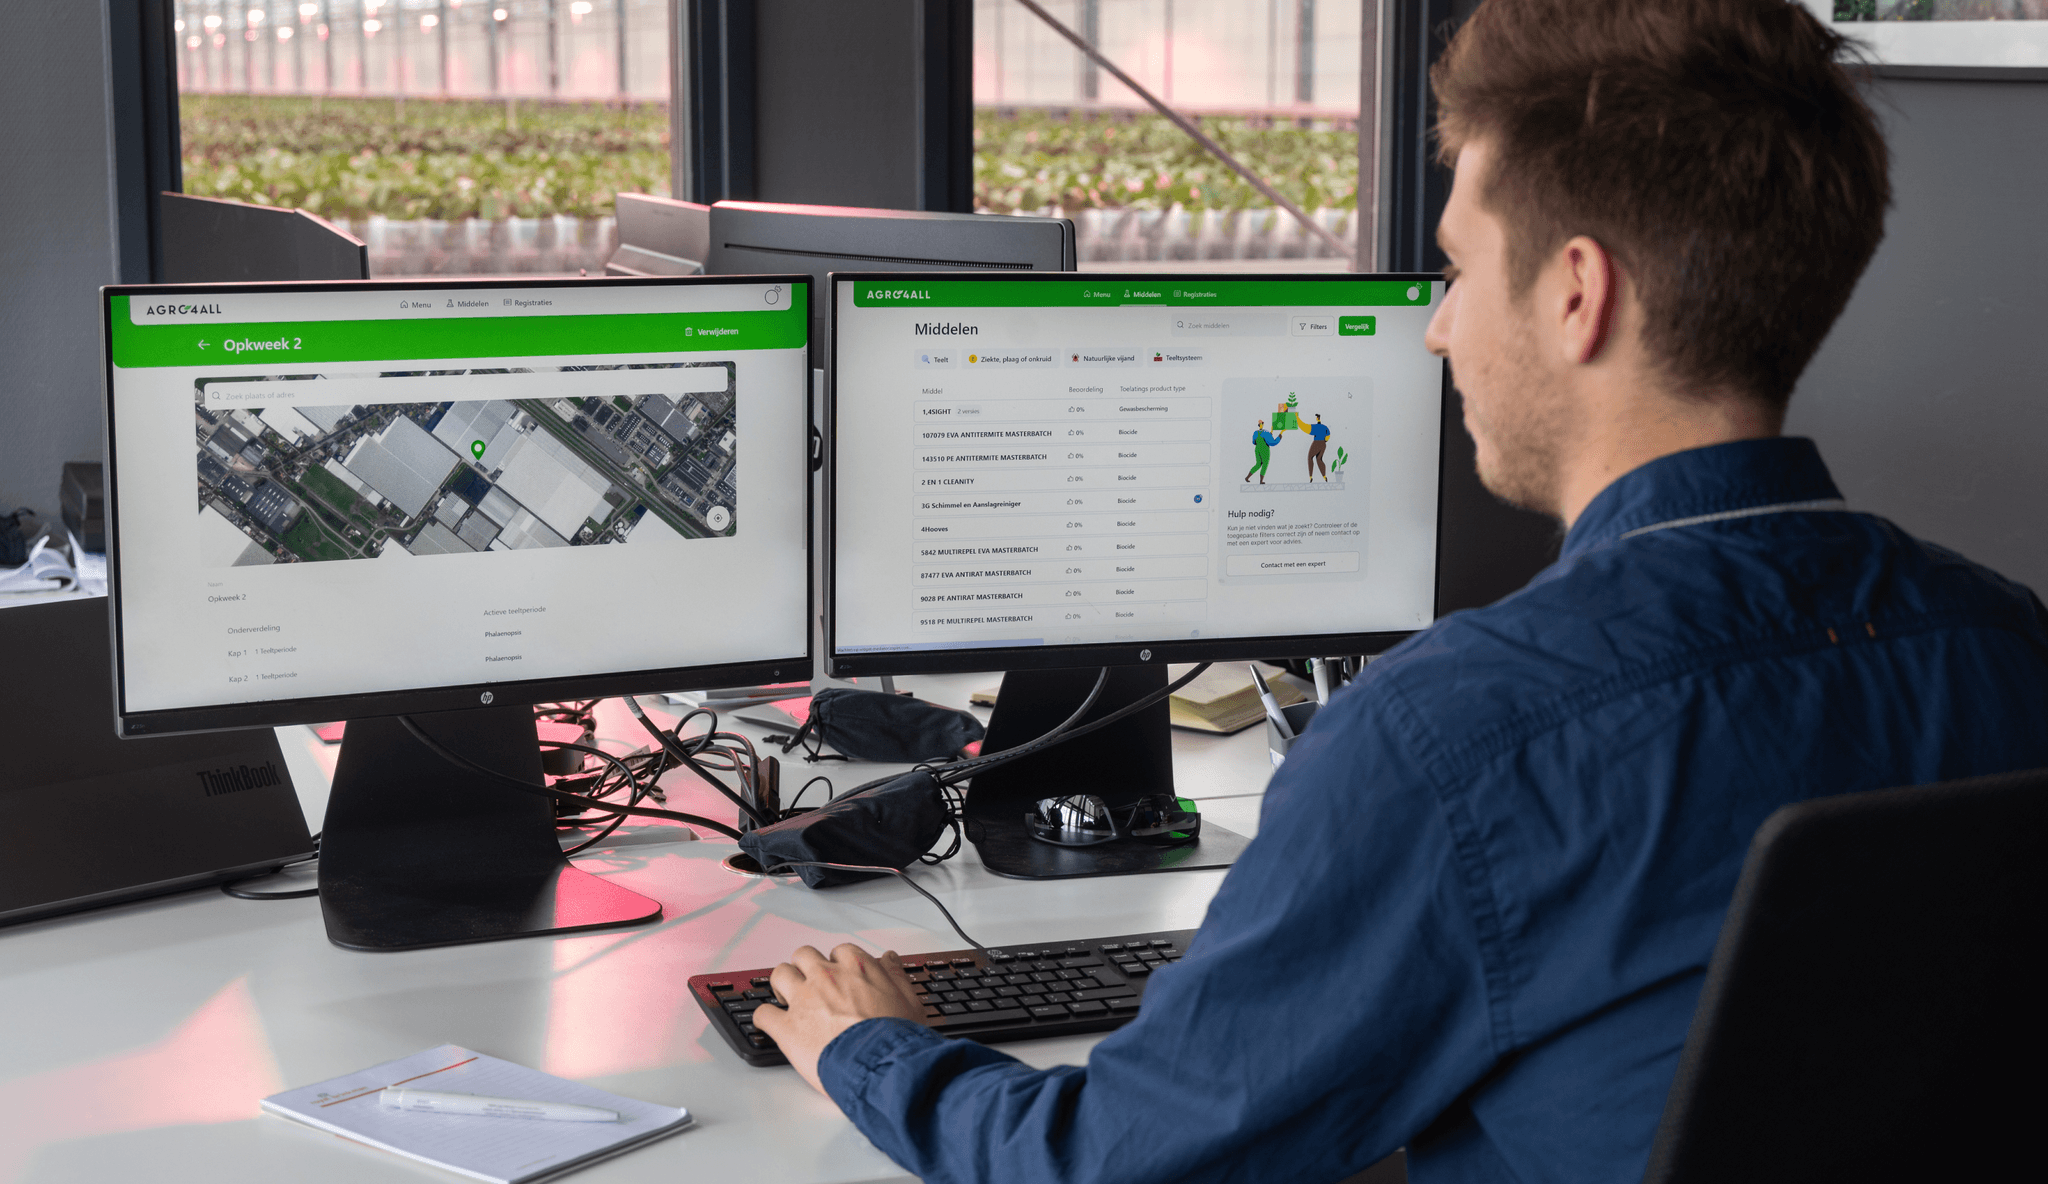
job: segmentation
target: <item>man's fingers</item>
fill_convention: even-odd
[[[830,959],[843,965],[864,967],[876,962],[875,958],[862,948],[851,943],[843,943],[833,949]]]
[[[798,949],[791,955],[790,964],[801,973],[813,972],[831,960],[814,947],[806,945]]]

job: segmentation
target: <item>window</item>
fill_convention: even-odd
[[[185,192],[309,210],[346,227],[369,244],[373,275],[599,272],[616,245],[611,208],[617,191],[669,192],[669,0],[174,0]]]
[[[1350,260],[1312,233],[1015,0],[977,0],[975,15],[975,198],[983,212],[1059,215],[1075,220],[1082,270],[1347,270]],[[1048,11],[1174,109],[1197,120],[1203,130],[1347,246],[1356,239],[1362,4],[1354,0],[1043,0]]]

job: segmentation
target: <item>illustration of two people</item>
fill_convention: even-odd
[[[1311,437],[1307,458],[1307,479],[1312,481],[1320,468],[1324,481],[1329,482],[1329,470],[1324,458],[1331,430],[1317,413],[1312,424],[1304,423],[1294,409],[1297,401],[1291,393],[1288,401],[1279,405],[1273,418],[1275,431],[1267,431],[1266,420],[1259,420],[1253,436],[1254,464],[1243,480],[1248,483],[1254,474],[1259,477],[1258,484],[1265,484],[1265,476],[1271,457],[1271,448],[1281,443],[1285,437],[1279,433],[1297,428]]]

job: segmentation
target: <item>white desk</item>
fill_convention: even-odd
[[[669,827],[621,828],[613,848],[579,857],[579,865],[663,902],[664,918],[653,926],[394,954],[344,952],[325,940],[317,899],[245,903],[210,889],[0,930],[0,1184],[123,1180],[220,1184],[457,1178],[257,1113],[257,1098],[450,1041],[634,1097],[689,1107],[697,1128],[575,1175],[580,1182],[742,1179],[761,1184],[905,1179],[900,1171],[790,1070],[746,1068],[710,1030],[683,983],[694,972],[775,964],[798,945],[848,941],[909,951],[958,948],[959,941],[928,903],[893,879],[814,892],[793,881],[746,879],[721,867],[729,841],[671,842]],[[1000,945],[1198,925],[1223,872],[1178,872],[1099,880],[1021,883],[984,872],[970,844],[955,861],[914,872],[977,939]],[[1214,822],[1251,835],[1269,768],[1261,728],[1225,738],[1175,732],[1178,785]],[[325,777],[308,730],[279,732],[315,828],[325,804]],[[1009,1044],[1008,1049],[1034,1065],[1083,1062],[1095,1037]],[[928,699],[958,705],[993,675],[903,680]],[[673,806],[725,818],[732,808],[670,774]],[[51,842],[88,842],[90,817],[50,822]],[[836,764],[817,765],[844,788],[883,770]],[[810,775],[800,762],[785,770],[785,795]]]

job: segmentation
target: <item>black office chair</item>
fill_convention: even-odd
[[[2039,952],[2048,933],[2048,769],[1821,799],[1777,810],[1755,836],[1715,953],[1653,1150],[1645,1184],[1996,1179],[2038,1171],[2042,1010]]]

